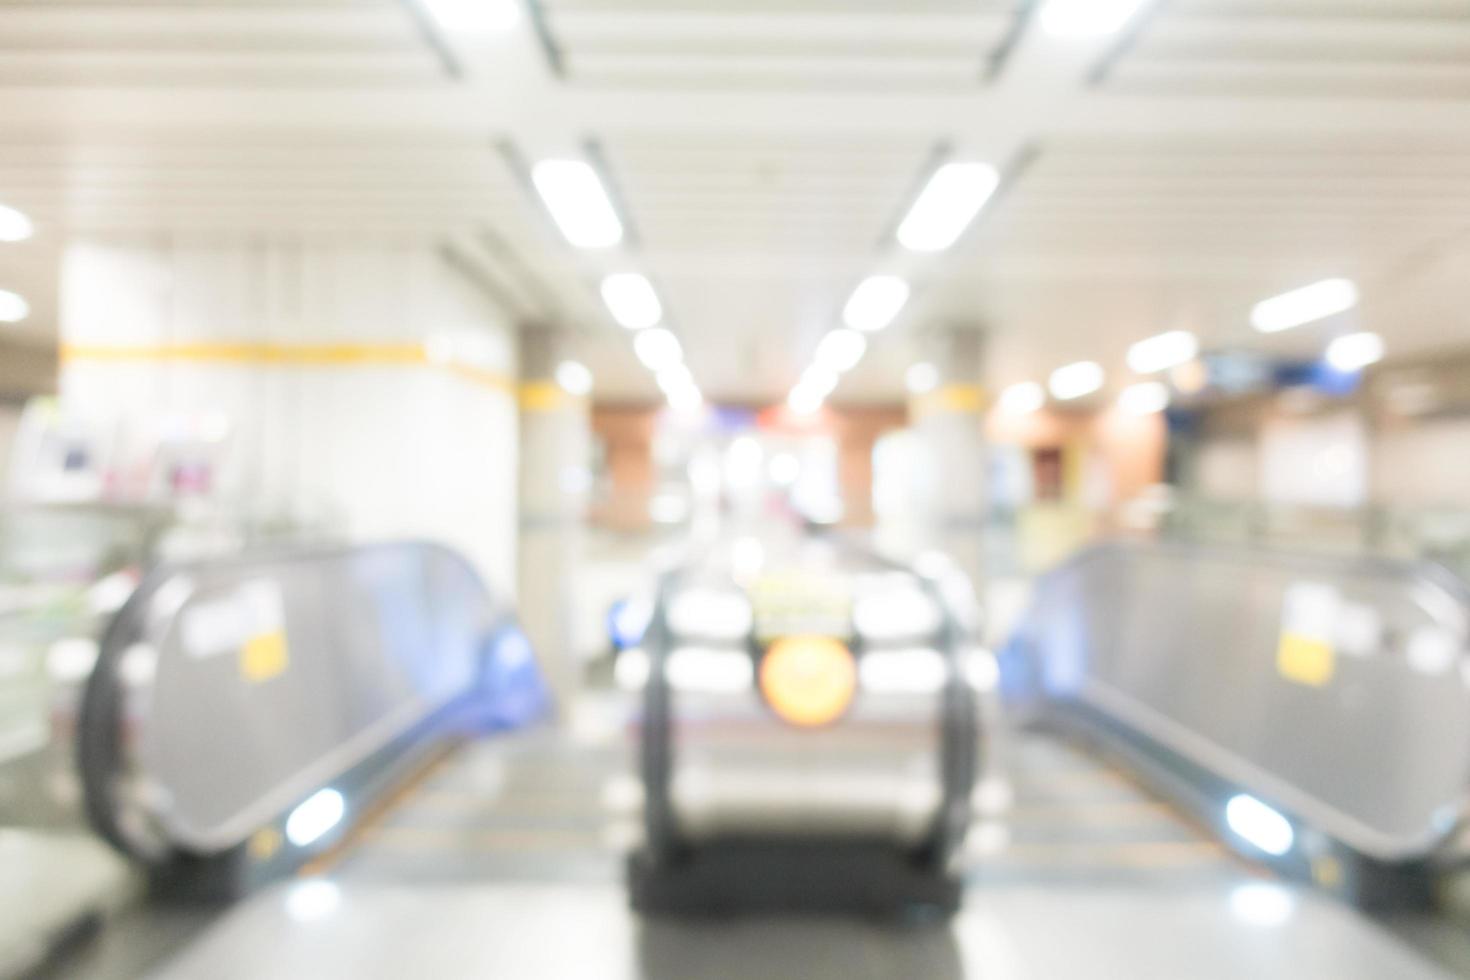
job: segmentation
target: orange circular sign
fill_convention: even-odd
[[[815,727],[833,722],[845,712],[855,697],[857,685],[857,674],[853,656],[844,644],[834,638],[823,636],[782,637],[770,646],[760,664],[759,683],[766,700],[780,717],[792,724],[805,727]]]

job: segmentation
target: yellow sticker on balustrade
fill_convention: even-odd
[[[260,683],[273,679],[286,671],[289,661],[288,646],[283,629],[254,635],[246,641],[240,652],[240,670],[243,677],[251,683]]]
[[[1299,580],[1285,589],[1276,661],[1277,672],[1286,680],[1312,687],[1325,687],[1335,676],[1337,655],[1334,643],[1335,628],[1341,618],[1343,599],[1335,587],[1327,583]]]
[[[1287,680],[1313,687],[1323,687],[1331,681],[1335,673],[1336,659],[1334,650],[1328,642],[1295,633],[1282,633],[1276,659],[1278,673]]]

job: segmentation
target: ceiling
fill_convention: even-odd
[[[39,225],[34,241],[0,248],[0,286],[27,293],[36,309],[24,332],[54,333],[55,253],[73,235],[237,233],[420,237],[452,250],[516,319],[567,324],[607,399],[651,398],[656,390],[596,296],[603,273],[635,268],[652,278],[702,389],[718,400],[756,402],[783,397],[860,278],[881,270],[910,278],[915,298],[834,396],[840,401],[896,399],[925,332],[950,327],[987,331],[989,383],[1037,379],[1067,360],[1098,358],[1120,386],[1127,344],[1166,329],[1189,327],[1213,347],[1256,346],[1313,354],[1332,331],[1368,326],[1386,336],[1392,358],[1470,343],[1470,0],[1158,0],[1120,34],[1089,42],[1048,38],[1023,0],[533,0],[504,34],[482,35],[442,28],[419,0],[0,1],[0,200],[25,210]],[[526,187],[527,162],[570,153],[592,156],[610,180],[631,233],[621,248],[593,253],[566,245]],[[1004,187],[957,246],[940,256],[913,256],[892,242],[894,224],[941,159],[983,159],[1002,169]],[[1352,276],[1365,294],[1356,314],[1265,341],[1246,325],[1254,301],[1327,276]]]

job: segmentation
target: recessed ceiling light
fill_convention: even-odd
[[[1102,388],[1105,380],[1105,374],[1102,367],[1095,362],[1083,361],[1062,367],[1053,372],[1049,380],[1049,387],[1053,396],[1060,400],[1072,400],[1094,393]]]
[[[1178,330],[1161,334],[1133,344],[1128,351],[1127,362],[1130,369],[1139,374],[1150,374],[1168,370],[1193,360],[1198,354],[1199,343],[1196,337],[1188,331]]]
[[[1164,411],[1170,405],[1171,395],[1168,387],[1160,382],[1145,382],[1129,386],[1120,393],[1118,401],[1119,408],[1126,413],[1136,415],[1149,415]]]
[[[1318,282],[1264,301],[1256,305],[1252,311],[1251,322],[1256,330],[1263,333],[1273,333],[1290,329],[1345,312],[1355,307],[1359,299],[1359,292],[1352,280],[1337,278]]]
[[[1040,13],[1040,23],[1048,35],[1065,38],[1090,38],[1103,37],[1120,31],[1134,16],[1143,5],[1143,0],[1047,0]]]
[[[888,275],[876,275],[863,280],[854,291],[844,309],[844,321],[848,327],[864,332],[876,332],[888,326],[903,308],[910,296],[910,288],[906,281],[896,276]]]
[[[617,244],[623,237],[622,224],[595,170],[586,162],[578,160],[545,160],[533,167],[532,182],[559,228],[570,243],[581,248],[603,248]]]
[[[1031,414],[1039,410],[1045,405],[1046,393],[1040,384],[1033,382],[1023,382],[1009,386],[1003,390],[998,400],[998,406],[1001,412],[1008,415],[1018,416]]]
[[[921,362],[912,365],[906,370],[905,381],[907,390],[912,394],[924,394],[934,390],[939,384],[939,372],[933,364]]]
[[[593,384],[593,376],[590,370],[580,362],[573,360],[566,360],[557,365],[555,376],[558,385],[570,394],[577,396],[584,396],[591,392]]]
[[[634,347],[637,357],[648,369],[657,373],[678,364],[682,359],[682,348],[676,336],[667,329],[653,328],[639,332],[634,339]]]
[[[471,33],[502,33],[514,27],[519,19],[519,4],[514,0],[419,0],[432,18],[443,28],[449,31]]]
[[[16,242],[26,240],[34,234],[34,226],[28,217],[23,213],[15,208],[0,204],[0,242]]]
[[[905,248],[920,252],[939,252],[953,245],[993,194],[999,182],[999,173],[987,163],[956,163],[943,164],[931,177],[896,232],[897,238]]]
[[[7,323],[15,323],[23,320],[30,314],[30,305],[23,297],[16,293],[6,290],[0,290],[0,322]]]
[[[663,311],[657,294],[649,280],[639,273],[617,273],[605,277],[600,288],[602,298],[617,322],[625,328],[636,330],[654,326],[662,319]]]
[[[1328,347],[1325,356],[1329,365],[1338,371],[1346,373],[1357,372],[1382,360],[1385,352],[1385,343],[1379,335],[1369,332],[1360,332],[1336,338]]]
[[[820,341],[814,356],[814,363],[832,372],[842,373],[852,369],[863,357],[867,349],[867,341],[863,335],[850,329],[838,329],[829,333]]]

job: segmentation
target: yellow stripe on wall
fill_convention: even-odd
[[[421,344],[310,344],[294,345],[266,343],[208,342],[161,345],[120,346],[80,344],[62,344],[58,352],[62,363],[81,361],[223,364],[262,366],[297,366],[340,367],[381,365],[424,366],[439,368],[470,382],[508,393],[516,392],[515,380],[502,374],[474,366],[433,360]]]

